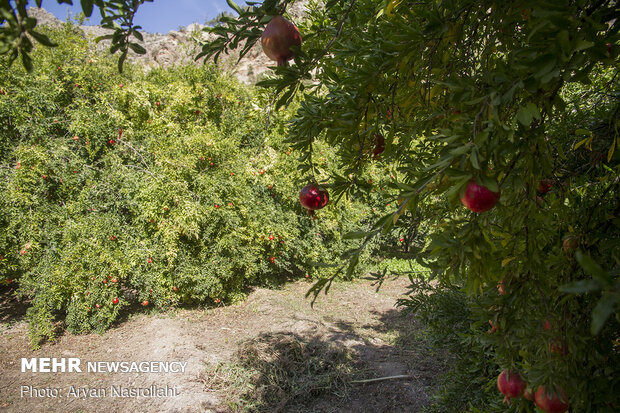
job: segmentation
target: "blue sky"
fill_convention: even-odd
[[[142,27],[143,31],[165,33],[171,30],[176,30],[181,26],[187,26],[193,22],[202,23],[217,16],[221,11],[232,11],[226,3],[226,0],[156,0],[151,3],[144,3],[139,9],[134,22]],[[67,9],[75,16],[81,11],[80,0],[73,0],[74,6],[63,4],[59,5],[56,0],[43,0],[42,7],[64,22],[67,16]],[[99,20],[99,11],[95,9],[88,24],[97,24]],[[245,4],[244,0],[237,0],[237,4]]]

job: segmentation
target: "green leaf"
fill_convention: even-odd
[[[587,41],[583,39],[580,39],[577,43],[574,49],[575,52],[585,50],[594,46],[594,43],[590,41]]]
[[[119,58],[118,65],[119,74],[120,73],[122,73],[124,61],[126,60],[128,52],[126,51],[128,50],[124,50]]]
[[[566,284],[559,287],[559,291],[566,293],[577,294],[588,292],[596,291],[601,289],[602,287],[601,283],[596,280],[592,279],[590,280],[581,280]]]
[[[282,106],[288,103],[292,98],[295,92],[295,88],[291,87],[280,97],[275,106],[276,110],[280,108]]]
[[[143,36],[140,31],[136,30],[132,30],[132,35],[138,40],[143,42],[144,40]]]
[[[142,54],[146,54],[146,49],[142,46],[136,43],[129,43],[129,47],[136,53],[142,55]]]
[[[31,30],[27,32],[38,42],[45,46],[50,47],[55,47],[58,45],[57,44],[53,42],[46,35],[33,31],[35,30]]]
[[[26,69],[28,73],[32,73],[33,71],[33,65],[31,57],[26,53],[22,51],[21,53],[21,57],[24,68]]]
[[[609,274],[601,268],[599,264],[594,261],[590,256],[585,254],[580,250],[578,250],[575,255],[577,261],[586,273],[587,273],[605,285],[609,285],[611,282]]]
[[[474,168],[479,170],[481,169],[479,164],[478,157],[478,152],[476,148],[473,149],[470,156],[470,161],[472,165]]]
[[[597,335],[601,330],[605,322],[614,310],[615,305],[616,301],[615,297],[611,294],[607,294],[603,293],[602,297],[598,302],[592,313],[592,318],[591,331],[592,335]]]
[[[488,189],[493,192],[498,192],[499,190],[499,186],[497,182],[494,178],[484,175],[480,177],[483,185]]]
[[[239,14],[241,15],[243,12],[242,10],[234,1],[230,0],[226,0],[228,5]]]
[[[358,231],[354,232],[351,232],[344,235],[343,234],[343,239],[359,239],[376,234],[376,231],[367,232],[365,231]]]
[[[94,1],[95,0],[81,0],[81,6],[85,16],[87,17],[91,17],[93,9]]]
[[[538,107],[529,101],[525,106],[522,106],[519,110],[517,114],[517,119],[524,127],[529,127],[531,123],[534,118],[540,119],[540,113]]]

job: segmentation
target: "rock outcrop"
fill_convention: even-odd
[[[210,35],[202,30],[206,26],[198,23],[193,23],[186,27],[171,31],[166,34],[143,32],[144,41],[140,42],[147,51],[146,55],[139,55],[130,51],[128,60],[132,62],[139,62],[148,68],[161,67],[189,64],[202,64],[202,59],[196,63],[193,58],[201,51],[199,42],[208,40]],[[218,64],[223,70],[231,73],[241,81],[247,84],[253,84],[276,63],[269,60],[263,53],[258,41],[238,64],[238,53],[234,52],[220,59]],[[99,26],[79,25],[78,27],[93,44],[95,48],[104,52],[109,49],[109,41],[103,41],[97,44],[94,39],[112,32]],[[55,27],[61,27],[63,23],[53,15],[43,8],[29,8],[29,15],[36,18],[39,25]],[[297,19],[302,18],[305,10],[303,2],[297,2],[291,6],[289,13]]]

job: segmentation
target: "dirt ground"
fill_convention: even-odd
[[[363,374],[367,378],[403,375],[408,377],[364,383],[350,383],[346,397],[320,396],[307,411],[340,412],[416,412],[429,402],[433,378],[444,368],[441,356],[434,354],[425,346],[420,326],[394,306],[395,300],[406,290],[407,279],[387,281],[377,293],[368,280],[334,284],[328,295],[321,295],[313,308],[304,296],[311,284],[303,281],[289,284],[278,290],[255,289],[243,303],[209,309],[178,310],[152,315],[142,314],[134,316],[103,334],[72,335],[68,333],[34,351],[29,348],[24,306],[16,302],[7,288],[0,292],[0,411],[19,412],[92,412],[96,411],[123,412],[227,412],[224,390],[209,388],[204,376],[208,366],[229,362],[242,342],[270,333],[292,334],[345,346],[365,367]],[[23,357],[80,358],[83,369],[89,361],[172,361],[187,362],[184,373],[97,373],[93,372],[51,373],[21,372],[21,361]],[[177,395],[165,397],[120,397],[111,393],[110,386],[133,388],[150,388],[154,385],[160,388],[173,388]],[[103,389],[107,392],[77,397],[69,394],[72,385],[74,389]],[[35,390],[58,389],[58,397],[37,397],[31,394],[29,385]]]

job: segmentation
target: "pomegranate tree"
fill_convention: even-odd
[[[499,375],[497,381],[497,386],[501,393],[505,395],[505,401],[522,396],[523,393],[526,387],[526,382],[522,379],[518,373],[507,370],[503,370]]]
[[[569,407],[568,399],[563,389],[556,385],[554,392],[549,391],[543,386],[538,387],[535,396],[535,402],[538,407],[545,412],[550,413],[563,413],[567,411]]]
[[[300,192],[299,197],[301,205],[305,208],[309,210],[317,210],[322,208],[328,204],[329,198],[327,190],[321,187],[316,184],[307,184]]]
[[[488,211],[496,205],[500,198],[501,191],[493,192],[484,186],[477,183],[476,180],[472,179],[468,183],[463,195],[459,198],[464,206],[474,212],[478,213]]]
[[[271,60],[275,60],[278,66],[286,66],[288,61],[294,57],[294,53],[290,48],[294,46],[300,47],[302,42],[301,36],[296,26],[282,16],[276,15],[272,19],[267,25],[261,37],[261,44],[264,52]]]

